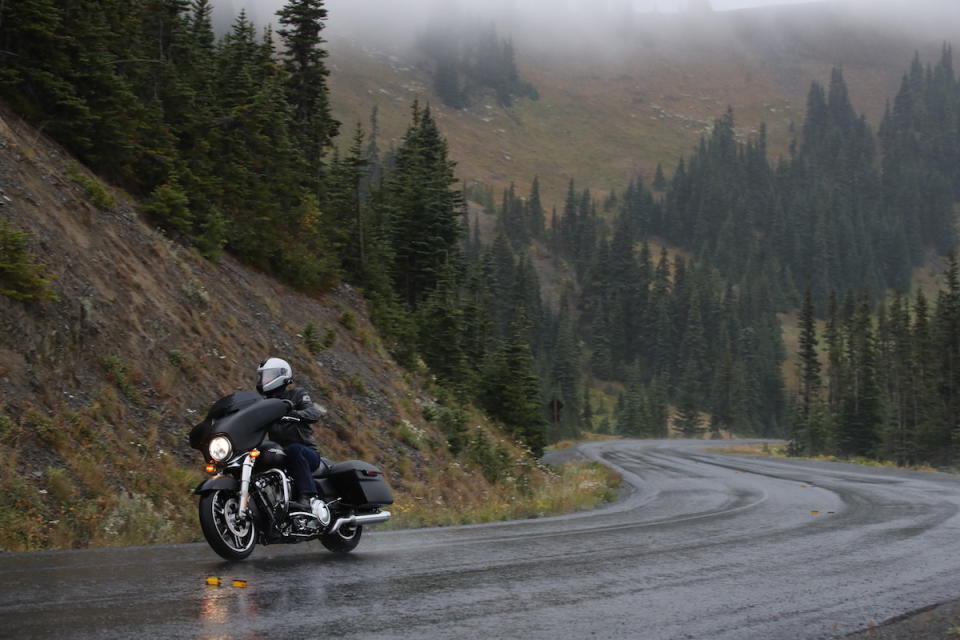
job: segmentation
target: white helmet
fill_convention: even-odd
[[[261,394],[266,394],[273,391],[281,390],[293,381],[293,374],[291,366],[284,360],[279,358],[267,358],[261,362],[257,370],[257,380],[256,385],[257,391]]]

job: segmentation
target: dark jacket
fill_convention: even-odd
[[[317,422],[321,416],[319,409],[313,402],[305,389],[297,387],[293,388],[287,387],[284,391],[268,397],[290,400],[294,405],[287,415],[298,418],[301,422],[279,421],[270,427],[269,438],[281,445],[300,443],[317,450],[317,443],[314,437],[311,424]]]

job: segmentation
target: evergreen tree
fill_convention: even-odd
[[[325,150],[337,134],[340,124],[331,116],[327,84],[328,71],[325,60],[328,54],[323,47],[324,41],[321,35],[327,15],[324,0],[289,0],[277,13],[282,28],[277,31],[284,44],[284,65],[288,75],[285,88],[288,101],[292,109],[291,131],[306,160],[310,178],[308,185],[318,191],[322,176],[322,163]]]
[[[822,451],[824,446],[822,430],[813,422],[815,405],[819,403],[821,384],[821,366],[818,354],[818,340],[816,332],[815,316],[811,291],[806,290],[800,316],[799,359],[800,389],[798,407],[794,417],[795,435],[793,446],[795,450],[811,454]]]
[[[482,381],[482,405],[491,416],[500,421],[531,448],[535,457],[542,455],[545,442],[545,420],[541,406],[541,394],[539,380],[533,372],[533,362],[528,345],[525,340],[526,320],[521,316],[511,329],[510,337],[490,360],[485,369]]]
[[[412,122],[396,155],[396,166],[386,181],[383,203],[387,213],[391,233],[394,262],[393,276],[398,290],[411,308],[415,308],[435,286],[438,276],[445,264],[455,256],[461,229],[459,223],[462,195],[451,187],[457,182],[453,174],[454,163],[448,159],[446,141],[440,134],[429,108],[423,109],[415,102],[412,112]]]

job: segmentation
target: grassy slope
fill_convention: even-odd
[[[939,44],[879,33],[836,22],[824,8],[807,6],[719,14],[704,25],[673,16],[641,17],[628,33],[612,37],[608,47],[585,47],[575,55],[558,56],[516,34],[520,74],[534,83],[541,95],[539,102],[521,101],[507,112],[490,99],[467,110],[449,110],[431,94],[429,75],[414,52],[382,48],[378,50],[330,33],[334,111],[344,123],[367,122],[372,105],[379,105],[384,140],[398,140],[407,124],[411,100],[430,101],[449,143],[461,179],[485,181],[501,189],[514,180],[524,193],[535,174],[542,180],[547,208],[562,201],[568,179],[575,178],[579,186],[602,191],[622,188],[636,172],[650,180],[659,161],[669,173],[729,104],[734,108],[741,136],[752,135],[766,122],[773,156],[786,152],[790,122],[802,122],[806,95],[812,80],[827,84],[831,66],[842,65],[856,107],[876,124],[916,48],[928,61],[936,55]]]

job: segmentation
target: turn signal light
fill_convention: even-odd
[[[250,456],[255,459],[255,458],[259,457],[260,453],[259,449],[254,449],[250,452]]]
[[[211,474],[215,472],[216,470],[216,466],[212,464],[208,464],[204,467],[206,472]]]

